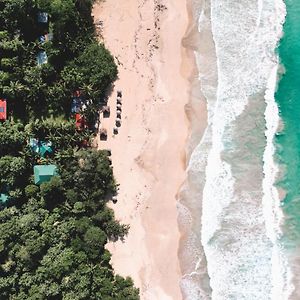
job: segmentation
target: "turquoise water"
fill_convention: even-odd
[[[284,235],[285,244],[289,247],[294,247],[299,246],[300,242],[300,2],[297,0],[285,0],[287,12],[286,20],[284,26],[284,35],[278,48],[281,64],[285,67],[285,72],[279,83],[277,92],[275,97],[279,106],[280,116],[284,125],[284,129],[277,135],[275,140],[277,149],[277,159],[283,172],[283,174],[278,183],[287,193],[282,203],[283,210],[285,214]]]

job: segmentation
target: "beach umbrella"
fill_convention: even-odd
[[[121,104],[117,104],[116,108],[117,106],[117,109],[121,110],[122,106]]]
[[[121,119],[120,118],[116,118],[116,126],[119,127],[121,126]]]
[[[118,134],[118,127],[114,127],[113,129],[113,133],[116,134]]]
[[[122,97],[122,92],[123,91],[119,90],[117,92],[117,97]]]
[[[119,97],[117,97],[117,104],[122,104],[122,99]]]
[[[114,204],[117,203],[118,199],[117,200],[117,196],[113,196],[112,199],[112,201]]]

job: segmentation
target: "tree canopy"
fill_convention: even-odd
[[[110,264],[110,254],[105,248],[106,242],[124,238],[130,227],[115,220],[114,213],[106,204],[116,192],[117,188],[107,151],[98,151],[89,147],[94,136],[92,127],[78,129],[70,112],[73,91],[78,89],[90,105],[84,113],[89,125],[97,119],[98,107],[103,101],[107,90],[117,76],[117,68],[111,55],[105,47],[97,43],[91,12],[93,0],[0,0],[0,98],[7,98],[8,119],[0,124],[0,194],[6,196],[8,201],[0,203],[0,300],[61,300],[139,300],[139,291],[135,288],[131,279],[116,275]],[[59,174],[38,185],[34,183],[33,166],[46,164],[56,165]],[[36,143],[51,142],[52,151],[43,157],[30,143],[33,139]],[[48,12],[48,23],[39,23],[37,17],[39,12]],[[37,56],[41,52],[46,53],[48,59],[43,63],[38,65]],[[47,39],[39,39],[47,34]]]
[[[111,55],[107,49],[96,41],[91,10],[93,1],[87,0],[26,0],[19,1],[8,0],[0,2],[0,94],[9,99],[9,111],[22,120],[28,120],[43,116],[69,116],[72,92],[77,89],[81,89],[86,92],[85,97],[91,100],[92,105],[97,108],[105,95],[106,90],[117,77],[117,68]],[[49,21],[46,25],[37,22],[37,14],[42,11],[48,13]],[[37,64],[37,56],[41,51],[45,51],[48,63],[40,65]],[[39,42],[39,37],[48,34],[48,39],[44,42]]]

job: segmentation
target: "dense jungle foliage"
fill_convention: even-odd
[[[91,126],[81,130],[76,129],[74,119],[70,113],[72,92],[79,89],[89,105],[84,113],[91,125],[96,120],[99,107],[105,100],[106,91],[117,77],[117,68],[112,57],[103,45],[97,43],[91,12],[94,0],[0,0],[0,98],[7,99],[8,120],[0,124],[0,195],[8,196],[8,201],[1,204],[0,215],[0,300],[41,300],[46,299],[61,300],[94,300],[134,300],[139,299],[138,289],[134,288],[132,280],[115,275],[110,263],[110,254],[104,247],[109,240],[123,239],[128,231],[128,227],[115,220],[113,211],[105,205],[117,191],[117,185],[114,179],[110,160],[106,151],[98,151],[88,147],[94,137]],[[57,167],[59,175],[39,185],[34,184],[33,165],[53,164]],[[51,141],[53,152],[43,157],[29,146],[29,141],[33,138],[44,141]],[[39,23],[37,17],[39,12],[48,12],[48,23]],[[37,56],[43,50],[47,55],[47,63],[37,64]],[[44,42],[38,41],[41,34],[50,37]]]

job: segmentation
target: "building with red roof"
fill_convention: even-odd
[[[76,123],[75,124],[77,129],[84,129],[85,127],[85,120],[84,118],[81,114],[77,113],[75,115],[75,119]]]
[[[0,99],[0,121],[5,121],[7,118],[7,104],[5,99]]]

